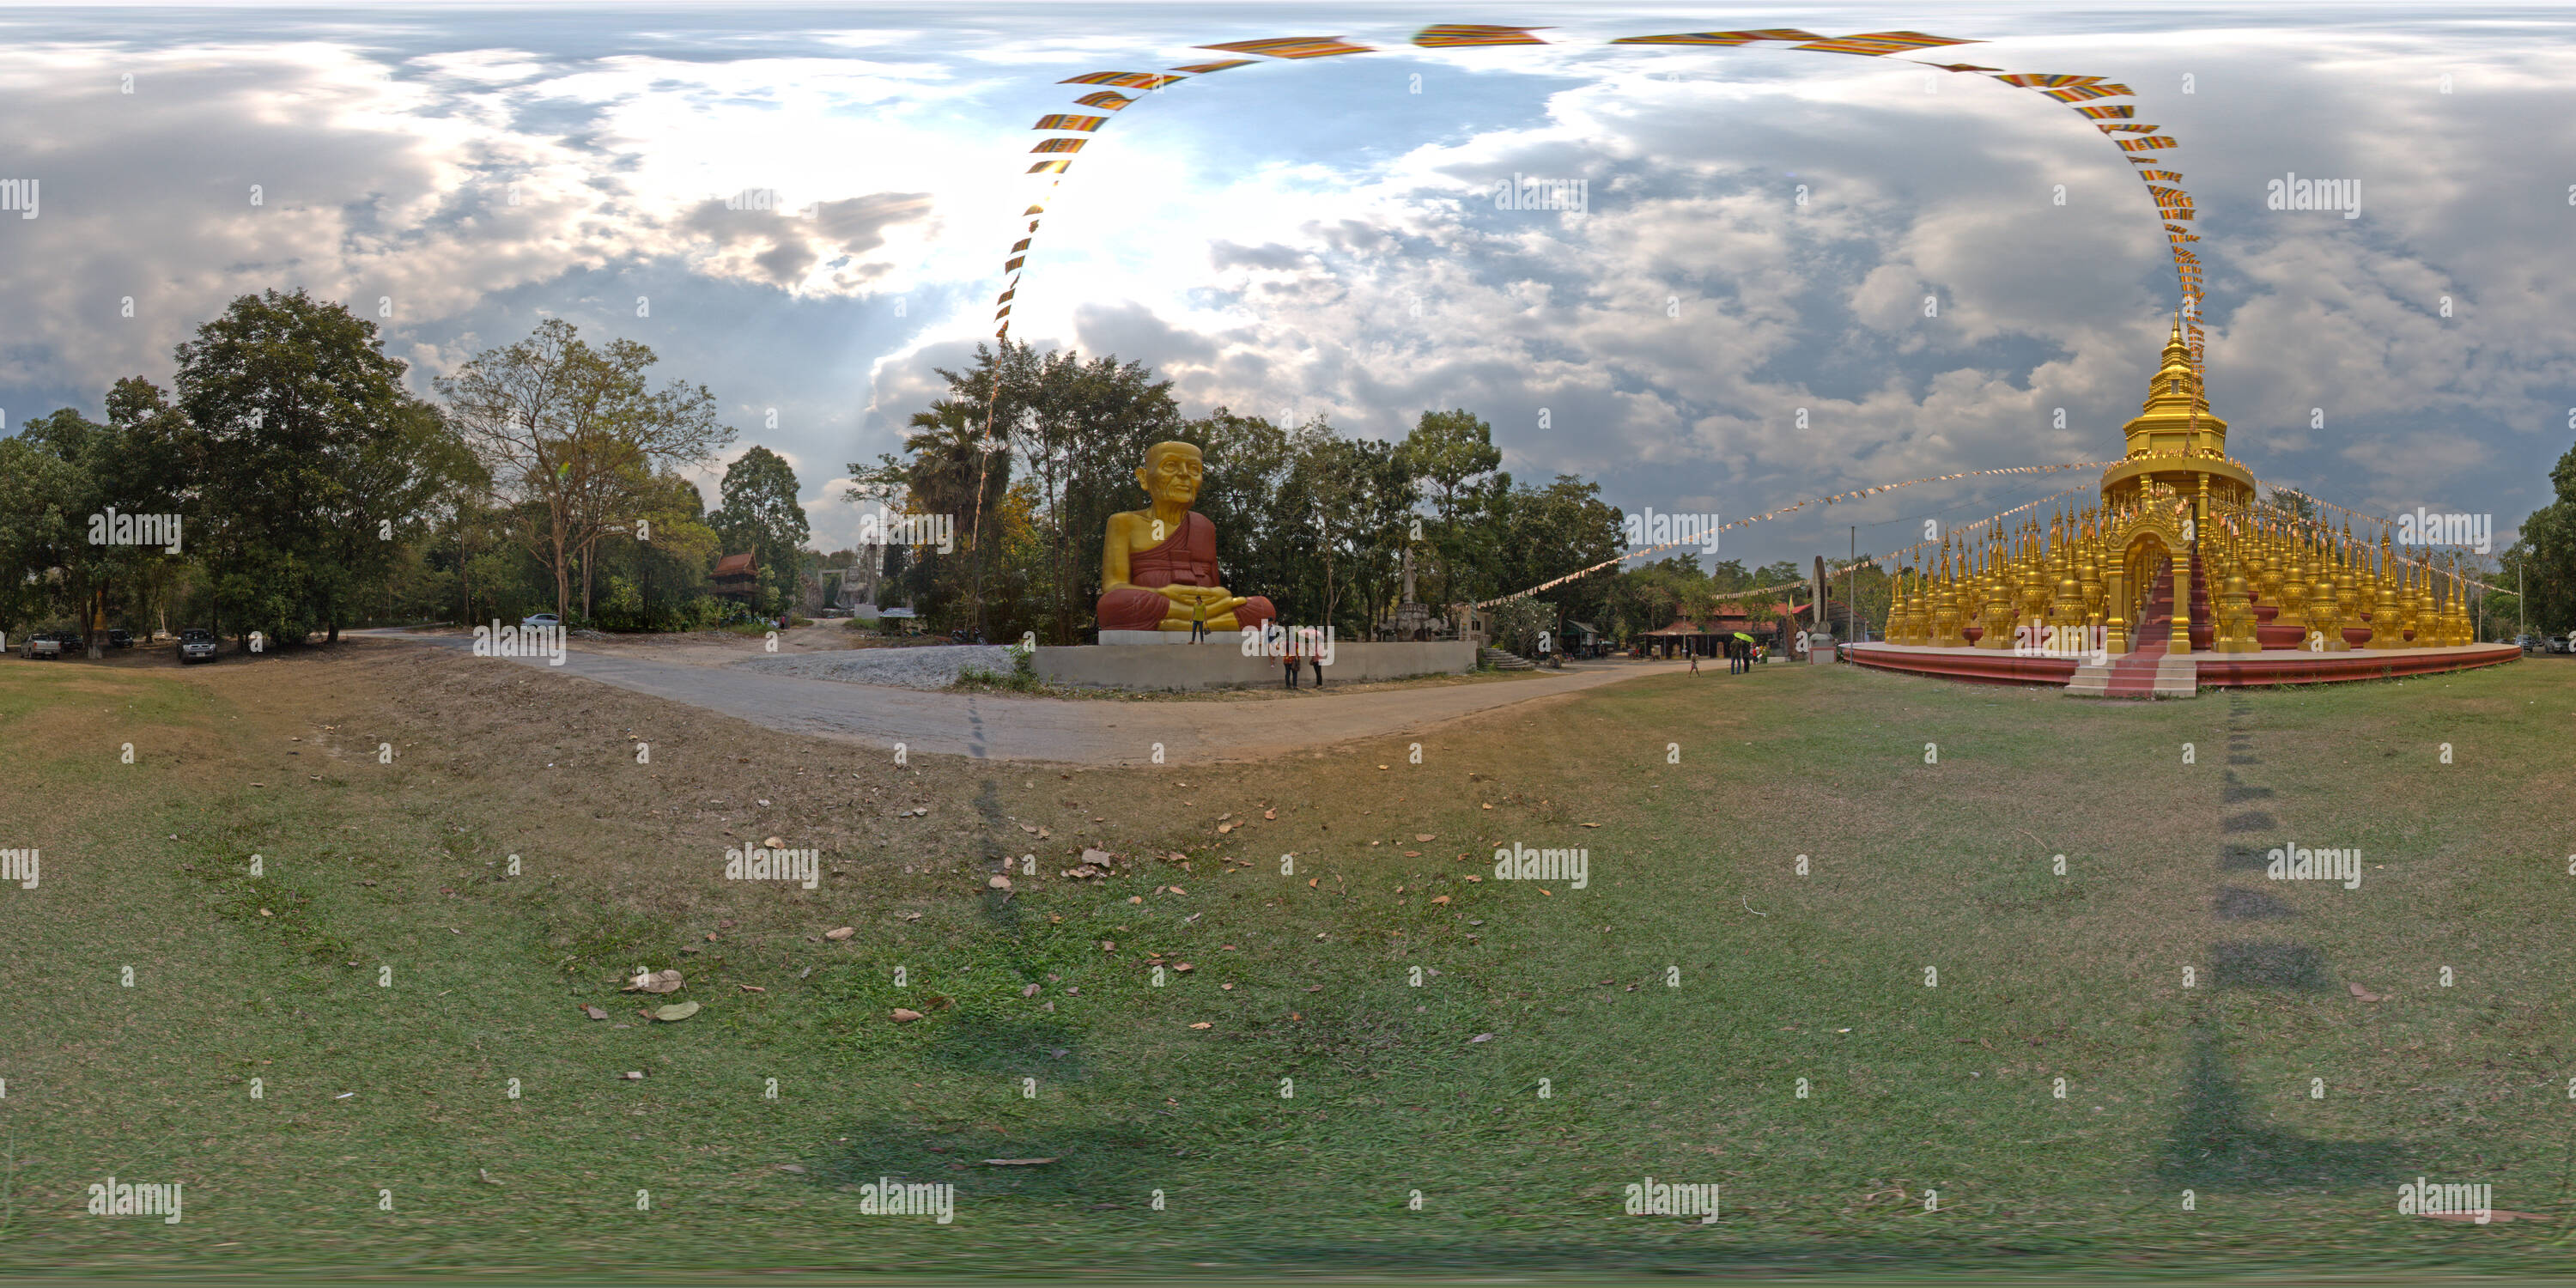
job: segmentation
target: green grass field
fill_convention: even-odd
[[[2576,1005],[2567,922],[2576,904],[2576,665],[2542,659],[2458,677],[2121,705],[1819,667],[1662,676],[1509,709],[1420,737],[1248,765],[1085,771],[912,758],[778,734],[516,666],[366,644],[199,670],[0,663],[0,846],[42,849],[39,888],[0,887],[8,1018],[0,1024],[0,1271],[419,1273],[507,1268],[1153,1274],[2403,1270],[2558,1271],[2576,1231]],[[2495,1207],[2532,1215],[2482,1226],[2398,1214],[2397,1185],[2415,1178],[2491,1184]],[[723,850],[775,836],[823,851],[820,889],[723,880]],[[2361,885],[2266,880],[2260,851],[2283,843],[2363,851]],[[1624,1215],[1623,1186],[1648,1179],[1723,1186],[1718,1219]],[[184,1220],[88,1216],[88,1185],[183,1181]],[[861,1186],[880,1178],[954,1184],[954,1221],[863,1214]],[[1495,878],[1496,845],[1586,849],[1588,883]],[[682,970],[695,1017],[650,1024],[619,985],[636,967]],[[1131,861],[1097,881],[1059,876],[1086,843]]]

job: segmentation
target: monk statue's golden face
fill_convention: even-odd
[[[1187,507],[1193,504],[1201,485],[1203,474],[1203,458],[1198,448],[1187,443],[1165,442],[1149,448],[1145,464],[1136,471],[1136,479],[1153,501]]]

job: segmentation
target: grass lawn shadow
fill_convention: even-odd
[[[2393,1141],[2320,1141],[2270,1129],[2255,1122],[2248,1111],[2246,1095],[2230,1069],[2216,1025],[2204,1020],[2195,1026],[2182,1110],[2165,1145],[2157,1175],[2173,1184],[2209,1191],[2268,1189],[2287,1186],[2340,1187],[2396,1183],[2401,1144]]]

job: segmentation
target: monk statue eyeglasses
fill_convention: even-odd
[[[1111,515],[1107,525],[1102,556],[1102,594],[1098,602],[1098,629],[1231,632],[1264,624],[1276,616],[1271,602],[1262,596],[1233,596],[1220,582],[1213,522],[1191,510],[1203,482],[1203,457],[1196,445],[1168,440],[1150,447],[1135,477],[1150,499],[1148,508]]]

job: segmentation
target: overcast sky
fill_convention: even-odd
[[[2073,111],[2033,91],[1888,60],[1771,48],[1608,47],[1615,36],[1789,25],[1828,35],[1902,29],[1987,41],[1912,56],[2123,81],[2199,205],[2211,402],[2254,472],[2358,509],[2491,512],[2499,540],[2539,503],[2576,429],[2576,14],[2562,6],[1927,7],[1403,6],[1050,5],[0,9],[0,178],[41,181],[38,218],[0,212],[0,410],[7,427],[66,403],[98,415],[114,378],[170,379],[172,347],[239,293],[305,287],[378,318],[416,387],[553,316],[653,346],[664,374],[707,385],[741,436],[789,458],[825,549],[855,535],[844,467],[897,449],[902,424],[989,332],[1005,252],[1049,180],[1025,176],[1039,114],[1082,111],[1064,77],[1211,61],[1206,42],[1336,34],[1380,52],[1238,68],[1182,82],[1115,115],[1054,191],[1015,305],[1014,338],[1141,361],[1174,380],[1184,410],[1325,417],[1349,434],[1398,438],[1424,408],[1466,407],[1490,421],[1516,477],[1583,474],[1617,506],[1740,516],[1804,497],[1946,471],[2115,458],[2178,299],[2156,211],[2122,155]],[[1961,523],[2074,483],[2072,477],[1916,488],[1728,535],[1727,556],[1786,558],[1905,544],[1927,514]],[[1406,43],[1429,20],[1548,25],[1546,48],[1420,50]],[[2266,181],[2290,174],[2358,181],[2360,215],[2266,209]],[[1493,184],[1514,174],[1586,183],[1585,213],[1497,210]],[[775,191],[784,210],[728,210],[743,190]]]

